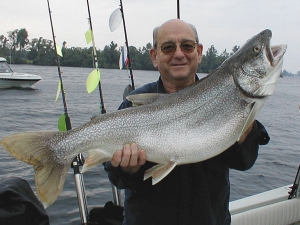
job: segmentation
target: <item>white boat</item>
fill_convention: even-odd
[[[231,225],[296,225],[300,225],[300,191],[299,187],[300,173],[300,165],[293,185],[284,186],[279,188],[268,191],[251,196],[245,198],[230,202],[230,211],[232,220]]]
[[[29,74],[25,73],[18,73],[13,71],[7,63],[7,59],[0,57],[0,88],[5,88],[20,87],[24,88],[32,86],[34,84],[42,79],[42,77],[38,75]]]

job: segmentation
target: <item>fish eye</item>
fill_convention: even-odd
[[[261,48],[258,44],[257,47],[256,45],[253,49],[254,52],[259,53]]]

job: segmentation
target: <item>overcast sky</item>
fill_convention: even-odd
[[[272,30],[273,34],[271,45],[280,44],[287,44],[288,48],[284,60],[283,69],[295,73],[300,70],[300,1],[296,0],[186,0],[180,0],[180,15],[181,19],[196,26],[201,42],[204,46],[204,52],[213,44],[220,54],[225,48],[229,53],[234,45],[242,45],[254,35],[267,28]],[[152,29],[169,19],[177,18],[177,0],[123,0],[123,5],[127,30],[128,44],[137,47],[141,47],[152,41]],[[47,0],[7,0],[0,8],[0,16],[1,20],[0,33],[6,36],[8,31],[25,28],[28,32],[30,40],[41,37],[52,40],[52,35]],[[87,4],[87,0],[49,0],[57,45],[61,46],[63,41],[67,42],[67,47],[89,47],[85,40],[85,32],[89,29]],[[111,14],[120,4],[120,0],[89,0],[91,16],[96,46],[100,50],[112,41],[122,46],[125,42],[123,26],[112,33],[109,28],[109,18]]]

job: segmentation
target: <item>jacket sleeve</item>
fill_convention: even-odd
[[[241,144],[236,143],[227,150],[222,153],[223,160],[224,159],[229,167],[230,168],[240,170],[242,171],[250,169],[254,164],[256,160],[258,155],[259,145],[265,145],[269,143],[270,138],[265,128],[260,122],[256,120],[252,129],[245,141]]]

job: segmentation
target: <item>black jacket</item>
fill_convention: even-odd
[[[49,225],[49,218],[47,213],[43,206],[37,198],[34,193],[27,181],[23,179],[15,177],[11,177],[7,178],[0,179],[0,225],[29,225]]]
[[[263,125],[256,120],[252,130],[243,144],[235,144],[221,154],[215,157],[202,162],[177,166],[174,170],[161,181],[153,186],[150,179],[143,181],[144,171],[156,164],[147,161],[136,174],[130,175],[123,173],[120,168],[115,168],[111,166],[110,162],[105,163],[105,169],[108,173],[110,181],[120,189],[125,189],[125,203],[124,201],[125,215],[123,225],[204,225],[229,225],[231,221],[229,210],[229,197],[230,193],[229,172],[229,168],[244,170],[251,168],[256,160],[259,148],[259,144],[267,144],[269,140],[269,136]],[[132,92],[131,94],[144,93],[165,93],[165,90],[160,79],[156,82],[150,83]],[[131,102],[125,100],[118,109],[131,107]]]

